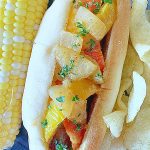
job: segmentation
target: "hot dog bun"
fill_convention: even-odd
[[[23,99],[23,107],[22,105],[23,113],[22,115],[23,119],[23,123],[28,132],[29,138],[29,144],[30,150],[34,150],[36,149],[40,150],[44,150],[48,149],[48,144],[44,142],[44,138],[41,129],[41,124],[42,118],[46,109],[48,101],[48,87],[51,85],[54,73],[55,62],[54,53],[52,50],[53,46],[57,44],[59,40],[60,31],[64,30],[67,23],[70,7],[71,9],[72,0],[55,0],[52,6],[49,8],[44,17],[37,36],[34,43],[27,76],[25,89]],[[127,48],[127,44],[129,33],[129,24],[130,4],[130,0],[117,0],[117,18],[114,25],[112,29],[110,40],[108,48],[108,52],[106,60],[106,68],[104,72],[104,80],[105,82],[102,86],[98,95],[97,101],[89,123],[88,128],[82,143],[79,149],[85,149],[94,150],[99,149],[106,131],[106,127],[103,121],[102,116],[112,111],[119,89],[122,69],[126,53]]]

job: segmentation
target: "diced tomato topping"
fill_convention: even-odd
[[[72,143],[72,145],[73,149],[77,149],[80,145],[84,136],[85,132],[86,131],[85,126],[78,124],[77,124],[74,122],[67,119],[65,119],[63,123],[67,133],[69,136]]]
[[[83,46],[82,50],[84,51],[84,54],[89,56],[97,62],[99,66],[101,71],[103,72],[104,70],[105,65],[104,60],[103,54],[101,50],[101,46],[99,41],[94,40],[95,42],[95,46],[92,48],[90,48],[90,45],[88,48]]]
[[[55,82],[56,85],[61,85],[62,83],[62,81],[57,79]]]
[[[82,4],[82,6],[83,6],[90,10],[91,12],[96,13],[97,10],[97,14],[99,10],[98,9],[100,8],[102,1],[103,0],[93,0],[95,1],[91,0],[81,0]]]

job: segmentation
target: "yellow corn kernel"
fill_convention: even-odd
[[[18,59],[17,55],[18,56],[22,56],[22,50],[13,50],[13,54],[15,55],[13,59],[15,61],[17,56],[17,58]]]
[[[11,25],[4,25],[4,29],[7,31],[12,31],[14,27],[13,27],[12,23]]]
[[[7,23],[8,25],[13,23],[14,21],[14,19],[9,17],[4,17],[3,21],[6,25]]]
[[[0,90],[3,89],[5,90],[6,89],[9,87],[9,83],[0,83]]]
[[[31,54],[30,52],[26,51],[24,51],[23,54],[23,56],[29,58]]]
[[[22,57],[20,56],[13,56],[13,58],[12,58],[14,62],[22,62]]]
[[[12,45],[3,45],[2,48],[3,51],[12,51],[13,48]]]
[[[14,33],[20,36],[23,36],[25,32],[23,31],[25,30],[18,28],[16,28],[12,31],[14,31]]]
[[[12,67],[10,65],[4,64],[6,65],[2,64],[4,65],[0,65],[0,69],[4,71],[11,71]]]
[[[19,2],[16,2],[15,6],[16,4],[16,8],[17,7],[21,9],[23,9],[27,8],[27,4],[21,1],[17,1]]]
[[[24,50],[29,51],[31,51],[32,47],[31,44],[24,44]]]
[[[28,66],[29,62],[29,58],[23,58],[22,62],[23,64],[27,64]]]
[[[1,64],[11,64],[12,62],[12,60],[7,58],[1,58],[0,61]]]
[[[11,58],[13,56],[11,51],[5,51],[7,52],[3,52],[2,55],[3,57],[7,58]]]
[[[16,15],[21,16],[25,16],[26,15],[26,11],[22,9],[18,8],[16,8],[15,11]]]
[[[33,36],[32,33],[26,33],[25,36],[26,39],[29,40],[33,40]]]
[[[13,47],[16,49],[22,49],[23,47],[23,43],[13,43]]]
[[[19,79],[18,81],[18,85],[24,85],[25,84],[25,80],[23,79]]]
[[[5,10],[4,13],[4,15],[10,18],[14,16],[16,14],[12,11]]]
[[[26,18],[22,16],[15,16],[15,20],[18,22],[22,22],[21,23],[25,22],[25,20]]]
[[[14,27],[19,28],[24,28],[24,23],[19,22],[15,22],[14,25]]]

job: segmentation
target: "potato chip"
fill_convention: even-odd
[[[117,99],[117,105],[119,108],[120,109],[126,111],[127,111],[127,104],[128,100],[129,96],[128,98],[128,93],[126,93],[124,92],[128,90],[127,89],[131,86],[132,82],[133,81],[129,78],[125,78],[127,79],[122,79],[120,88]],[[125,95],[125,97],[122,96]]]
[[[146,0],[133,0],[133,3],[131,13],[131,18],[130,31],[130,35],[132,43],[137,52],[140,57],[140,59],[146,63],[150,63],[150,23],[147,18],[146,16],[145,9],[146,11],[148,1]]]
[[[142,106],[142,108],[145,108],[150,107],[150,67],[149,66],[145,64],[144,67],[144,72],[143,77],[145,78],[147,86],[147,93],[146,97]]]
[[[129,123],[134,120],[134,119],[139,111],[142,104],[146,95],[146,84],[144,78],[138,74],[138,73],[134,71],[133,74],[133,87],[129,97],[128,108],[128,112],[126,122]]]
[[[111,141],[111,145],[109,146],[112,147],[108,150],[126,150],[126,146],[125,148],[123,141],[123,137],[121,136],[118,138],[116,138]]]
[[[146,16],[149,22],[150,22],[150,10],[146,10]]]
[[[144,73],[143,72],[143,63],[140,59],[136,51],[133,47],[129,41],[129,43],[127,53],[125,61],[122,75],[122,79],[125,78],[130,78],[132,75],[133,71],[136,71],[140,74]]]
[[[126,128],[125,132],[123,136],[124,142],[124,146],[125,144],[126,149],[133,150],[149,150],[150,148],[150,108],[146,108],[148,109],[144,109],[139,112],[136,119],[135,118],[135,122],[127,128]]]
[[[113,138],[109,130],[107,130],[107,131],[104,138],[100,148],[102,150],[110,150],[110,146],[112,141],[114,137]]]
[[[112,113],[107,115],[103,117],[104,121],[106,124],[109,129],[110,127],[111,134],[115,137],[119,137],[123,128],[124,121],[126,114],[126,112],[122,111],[114,111],[116,112],[112,112]]]

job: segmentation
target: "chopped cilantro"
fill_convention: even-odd
[[[89,7],[89,4],[87,3],[86,2],[85,6],[88,10]]]
[[[76,48],[80,46],[80,43],[73,43],[72,46],[74,48]]]
[[[74,97],[73,95],[72,101],[77,102],[80,100],[78,96],[76,94]]]
[[[42,128],[46,128],[48,124],[48,122],[46,118],[45,120],[41,122]]]
[[[76,130],[79,131],[81,130],[81,125],[77,123],[77,122],[74,118],[73,122],[76,126]]]
[[[102,74],[100,72],[96,74],[97,79],[98,78],[101,78],[102,76]]]
[[[63,144],[61,140],[60,141],[56,140],[55,143],[55,149],[58,150],[68,150],[68,146],[64,144]]]
[[[80,0],[78,3],[79,6],[83,6],[83,4]]]
[[[65,101],[65,96],[61,96],[56,98],[57,101],[62,103],[63,102]]]
[[[95,47],[96,43],[93,39],[90,39],[90,41],[86,43],[90,45],[90,51]]]
[[[77,22],[76,25],[78,29],[79,27],[79,36],[87,36],[85,35],[89,34],[89,30],[87,30],[85,26],[80,22]]]
[[[71,68],[67,65],[65,65],[60,71],[58,74],[63,78],[64,78],[69,74],[70,70],[69,68]]]
[[[71,59],[70,62],[70,69],[73,69],[74,67],[74,60]]]
[[[68,77],[68,75],[73,68],[74,66],[74,60],[71,59],[70,61],[70,65],[66,65],[62,68],[58,74],[59,75],[63,78],[65,78],[67,75]]]
[[[94,2],[94,4],[96,7],[93,11],[94,14],[98,14],[100,10],[100,3],[98,2]]]
[[[103,0],[104,3],[107,3],[112,4],[112,0]]]
[[[81,130],[81,125],[79,124],[75,125],[77,126],[76,130],[79,131]]]

